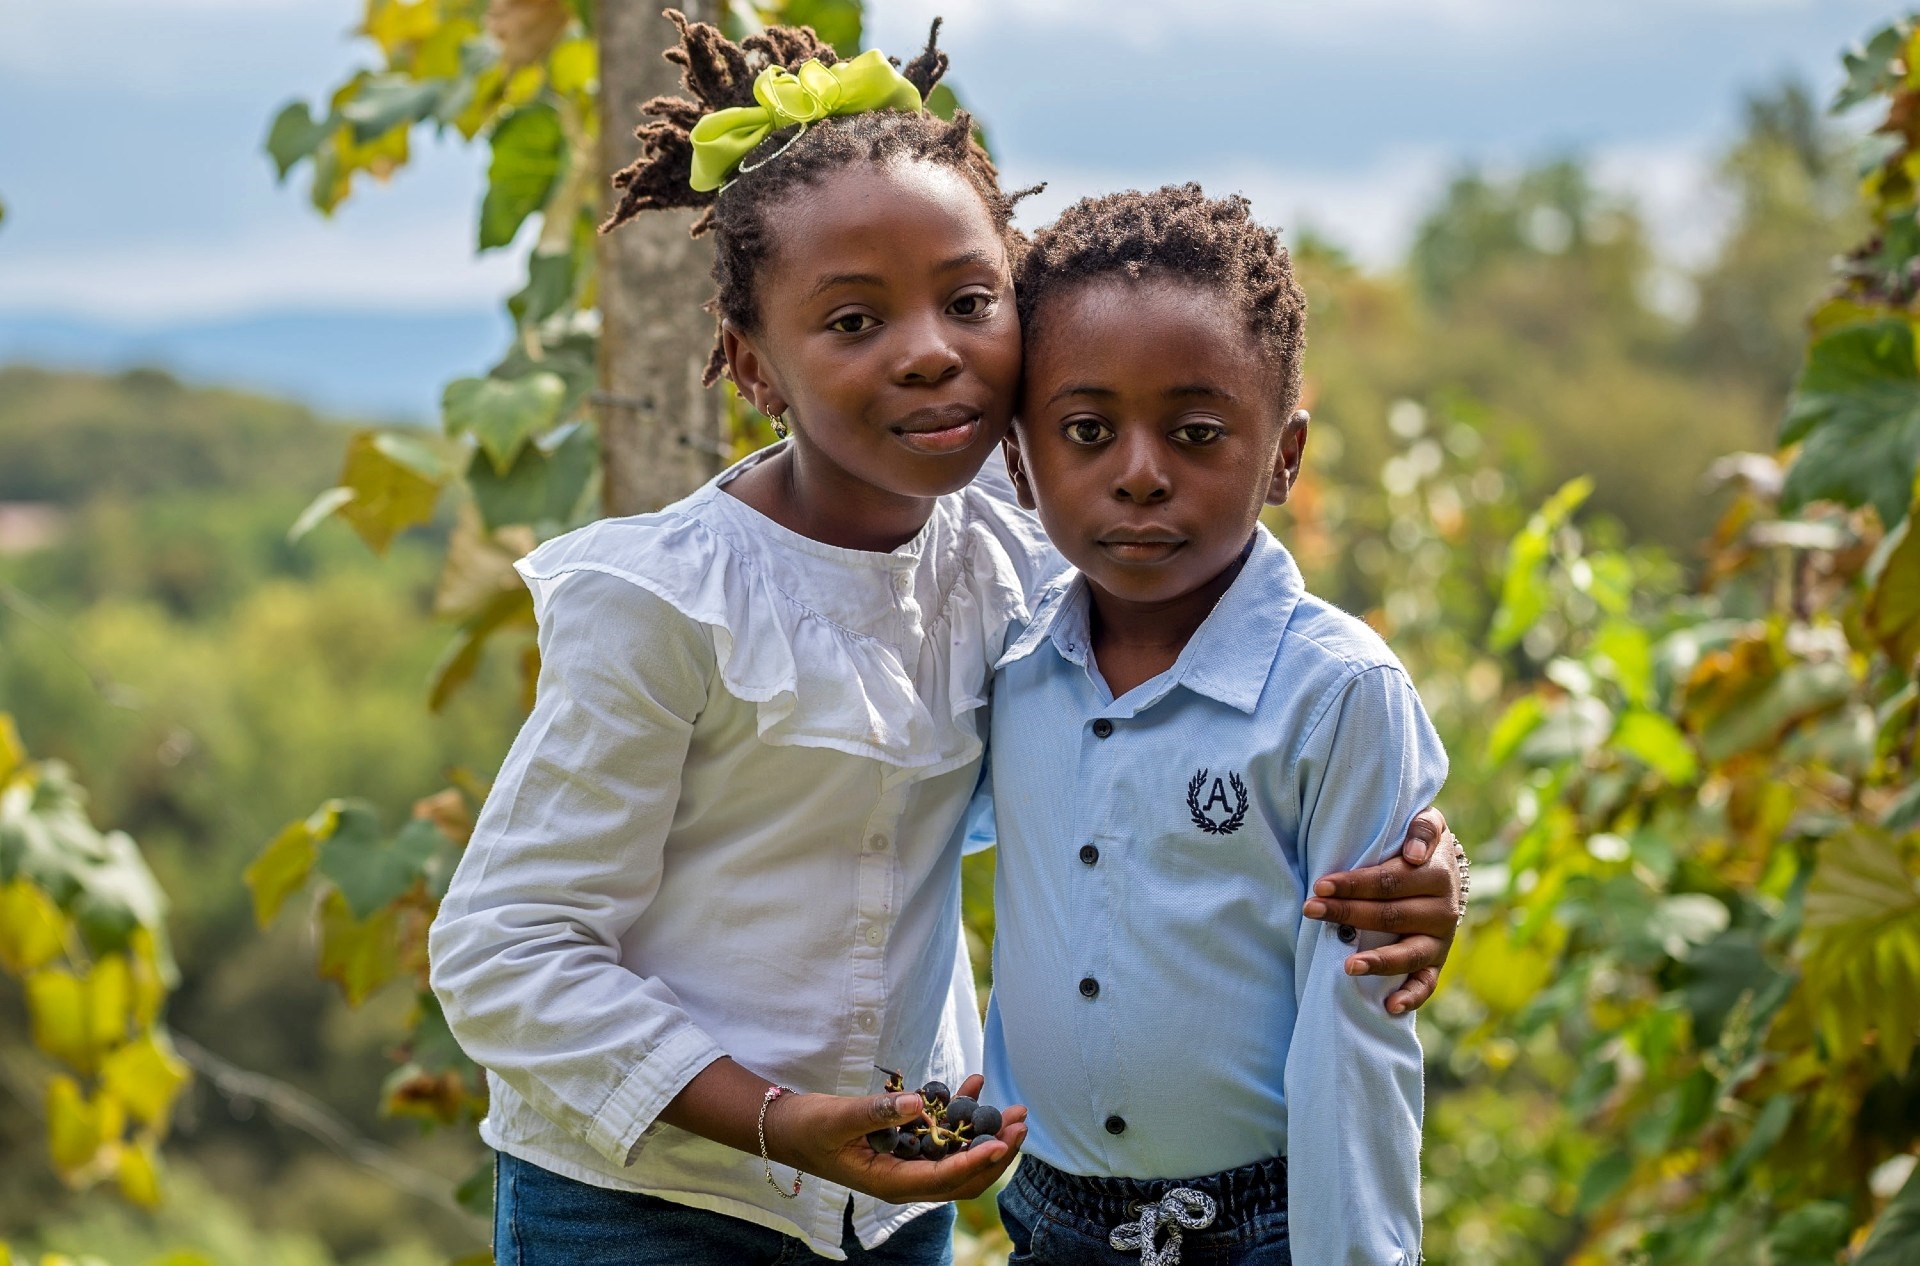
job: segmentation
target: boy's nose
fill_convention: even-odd
[[[1166,500],[1171,494],[1170,482],[1158,460],[1152,436],[1139,436],[1118,445],[1116,455],[1121,460],[1121,467],[1113,483],[1113,495],[1118,499],[1138,504],[1153,504]]]

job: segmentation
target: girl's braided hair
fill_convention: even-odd
[[[769,64],[795,69],[811,58],[832,66],[838,55],[808,27],[770,27],[735,44],[712,24],[691,22],[678,10],[665,11],[680,31],[680,45],[665,52],[666,59],[682,67],[682,83],[693,99],[657,96],[641,108],[656,120],[636,129],[641,156],[612,177],[620,199],[600,230],[606,233],[648,210],[705,208],[692,227],[693,236],[714,235],[716,293],[707,310],[747,331],[758,327],[756,275],[776,244],[769,210],[786,194],[856,160],[880,163],[901,159],[931,162],[958,170],[977,190],[1013,255],[1022,241],[1011,222],[1015,198],[1002,191],[995,166],[974,137],[972,118],[962,109],[948,122],[928,112],[879,111],[817,120],[797,137],[794,125],[773,131],[741,164],[755,169],[715,192],[691,188],[692,129],[704,115],[724,108],[754,105],[753,82]],[[926,48],[900,71],[926,97],[948,68],[948,56],[935,47],[941,20],[935,19]],[[712,385],[727,368],[718,337],[702,383]]]
[[[1146,276],[1182,280],[1217,291],[1236,305],[1279,378],[1283,418],[1290,415],[1299,402],[1305,341],[1306,298],[1293,276],[1288,252],[1274,231],[1252,219],[1250,203],[1243,197],[1208,198],[1197,183],[1189,183],[1148,192],[1128,191],[1084,199],[1069,207],[1053,224],[1037,232],[1016,269],[1017,305],[1027,340],[1038,337],[1036,318],[1048,297],[1082,283],[1113,275],[1136,279]]]

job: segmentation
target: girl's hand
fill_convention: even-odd
[[[1398,942],[1349,956],[1346,966],[1349,975],[1406,975],[1408,980],[1385,1000],[1388,1011],[1398,1015],[1418,1008],[1432,996],[1465,908],[1465,886],[1460,860],[1464,855],[1437,807],[1429,807],[1411,820],[1400,856],[1373,867],[1330,874],[1319,879],[1302,912],[1308,917],[1362,929],[1401,934]]]
[[[768,1148],[776,1161],[895,1204],[972,1199],[988,1190],[1012,1163],[1027,1132],[1025,1107],[1015,1105],[1004,1110],[1002,1127],[994,1140],[938,1161],[906,1160],[875,1153],[865,1139],[868,1132],[905,1123],[920,1115],[923,1105],[919,1094],[905,1092],[859,1097],[799,1093],[774,1101],[767,1114]],[[961,1084],[960,1095],[977,1096],[984,1080],[977,1073]]]

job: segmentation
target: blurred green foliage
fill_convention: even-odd
[[[1311,238],[1294,244],[1313,310],[1308,477],[1277,526],[1318,590],[1381,627],[1410,667],[1455,759],[1444,807],[1480,862],[1475,917],[1424,1021],[1431,1088],[1426,1157],[1429,1257],[1459,1263],[1748,1261],[1760,1266],[1903,1260],[1920,1188],[1902,1184],[1920,1100],[1906,1055],[1915,964],[1912,657],[1920,636],[1920,557],[1896,496],[1913,388],[1907,151],[1881,144],[1861,209],[1852,154],[1799,89],[1757,96],[1721,167],[1730,225],[1715,256],[1689,273],[1655,257],[1632,202],[1603,192],[1576,157],[1502,177],[1464,171],[1431,209],[1403,273],[1370,276]],[[473,797],[518,722],[525,662],[481,651],[490,632],[527,626],[507,559],[583,511],[593,456],[575,417],[590,377],[592,281],[571,148],[590,136],[591,40],[572,6],[505,4],[512,23],[483,36],[483,5],[373,2],[365,25],[384,66],[276,119],[268,144],[283,173],[307,162],[316,205],[335,207],[358,172],[385,176],[405,161],[412,128],[446,126],[496,145],[488,245],[546,207],[526,289],[511,300],[521,334],[492,375],[448,388],[448,439],[360,431],[238,393],[186,388],[154,370],[104,377],[0,369],[0,503],[33,503],[32,525],[13,545],[0,521],[0,699],[34,752],[71,763],[92,793],[92,817],[133,833],[168,895],[181,981],[167,1014],[174,1030],[329,1107],[352,1131],[485,1206],[471,1129],[418,1133],[409,1120],[461,1121],[473,1113],[471,1071],[436,1038],[418,989],[417,935]],[[216,1262],[415,1262],[472,1252],[485,1228],[407,1192],[203,1077],[175,1113],[168,1200],[151,1216],[59,1188],[48,1169],[10,1164],[0,1190],[0,1240],[130,1265],[189,1248]],[[0,982],[0,1098],[0,1151],[45,1154],[21,1002]],[[1830,257],[1863,238],[1841,306],[1827,307],[1793,414],[1802,464],[1717,458],[1773,447]],[[1896,32],[1849,62],[1860,102],[1902,92],[1907,34]],[[991,920],[991,855],[968,860],[967,917],[983,985]],[[963,1262],[990,1261],[1000,1245],[988,1202],[964,1209]],[[848,44],[860,38],[857,4],[815,5]],[[388,554],[378,561],[327,519],[336,515]],[[1874,462],[1849,461],[1855,433],[1881,440]]]

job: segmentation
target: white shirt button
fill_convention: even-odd
[[[865,934],[865,938],[870,945],[879,946],[883,939],[884,934],[882,928],[877,925],[869,925]]]
[[[867,1012],[863,1012],[859,1015],[857,1023],[859,1027],[864,1031],[871,1031],[874,1027],[875,1021],[873,1015]]]
[[[881,834],[872,834],[867,839],[867,846],[870,851],[877,852],[883,851],[887,845],[887,837]]]

